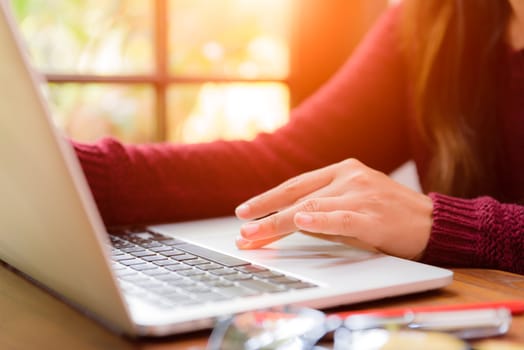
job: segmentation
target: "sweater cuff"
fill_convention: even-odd
[[[477,265],[478,255],[476,251],[477,242],[479,237],[479,220],[475,200],[457,198],[435,193],[430,193],[429,196],[433,202],[433,221],[431,233],[427,246],[421,260],[425,263],[444,266],[460,267]]]

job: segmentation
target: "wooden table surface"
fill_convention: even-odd
[[[175,349],[190,350],[205,349],[209,331],[180,336],[157,339],[133,340],[113,334],[98,324],[4,267],[0,265],[0,349],[73,349],[77,350],[90,349],[143,349],[154,350]],[[453,283],[439,290],[355,305],[346,307],[346,310],[351,310],[382,307],[386,308],[428,305],[440,305],[514,299],[524,300],[524,276],[499,271],[475,269],[454,269],[455,275]],[[506,335],[495,340],[503,345],[507,342],[518,343],[524,348],[524,315],[514,316],[510,332]]]

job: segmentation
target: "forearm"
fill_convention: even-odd
[[[433,264],[458,267],[465,266],[471,267],[494,268],[524,274],[524,206],[513,204],[503,204],[489,197],[482,197],[467,200],[431,193],[430,196],[434,203],[432,232],[427,247],[421,261]]]
[[[135,145],[123,144],[113,139],[106,139],[90,145],[74,143],[75,149],[98,207],[106,225],[139,224],[164,222],[233,214],[234,207],[250,196],[266,189],[284,179],[293,169],[276,165],[275,154],[254,144],[246,145],[240,142],[219,142],[197,145],[152,144],[146,145]]]

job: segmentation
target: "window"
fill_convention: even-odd
[[[289,109],[289,95],[291,15],[291,0],[10,0],[35,67],[44,74],[48,82],[46,92],[57,125],[76,140],[92,141],[109,134],[128,142],[174,141],[179,142],[197,142],[215,139],[252,138],[257,132],[275,129],[286,121]]]

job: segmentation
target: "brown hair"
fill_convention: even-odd
[[[499,149],[497,135],[497,116],[500,111],[499,102],[504,83],[505,34],[511,10],[507,0],[405,0],[403,4],[403,32],[414,84],[412,93],[419,127],[432,155],[426,178],[422,179],[423,189],[463,197],[471,197],[484,194],[497,195],[495,191],[497,179],[496,168]]]

